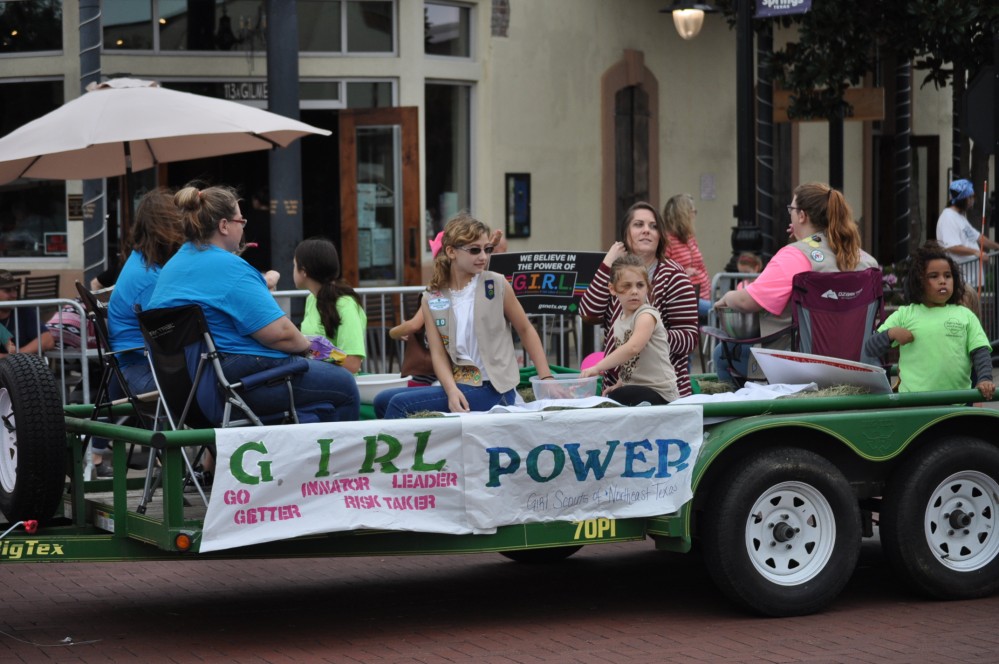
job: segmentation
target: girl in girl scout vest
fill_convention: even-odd
[[[794,274],[810,271],[833,272],[858,271],[878,266],[877,260],[861,249],[861,238],[850,207],[842,193],[823,183],[812,183],[798,185],[787,208],[790,218],[788,232],[793,241],[777,252],[757,279],[743,289],[730,291],[715,302],[715,307],[728,307],[745,312],[760,312],[761,335],[766,336],[788,327],[791,321],[790,299]],[[746,377],[750,353],[748,345],[737,346],[730,366]],[[730,368],[722,357],[720,344],[715,348],[714,359],[719,379],[731,382]],[[786,349],[790,346],[790,336],[778,340],[784,343],[778,347]]]
[[[460,214],[448,223],[444,231],[441,248],[435,259],[433,275],[423,298],[421,307],[434,367],[440,386],[388,390],[377,394],[374,403],[376,415],[381,418],[402,418],[412,413],[424,411],[463,412],[488,410],[498,404],[513,405],[520,377],[510,326],[516,330],[540,377],[551,378],[551,373],[541,341],[503,275],[485,270],[494,246],[489,243],[490,231],[486,225],[466,214]]]

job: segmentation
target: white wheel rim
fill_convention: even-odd
[[[14,491],[17,471],[17,437],[13,411],[9,394],[7,388],[0,388],[0,486],[5,492],[10,493]]]
[[[996,512],[999,507],[999,483],[989,475],[976,471],[961,471],[947,478],[933,491],[927,504],[924,516],[924,530],[928,545],[941,564],[952,570],[966,572],[980,569],[994,560],[999,550],[999,538],[995,531]]]
[[[802,584],[812,579],[825,568],[833,552],[836,535],[836,525],[832,508],[823,494],[810,485],[802,482],[785,482],[772,487],[762,494],[753,506],[746,523],[745,541],[750,560],[760,574],[774,584],[789,586]]]

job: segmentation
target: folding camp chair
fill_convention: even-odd
[[[736,345],[764,345],[790,337],[790,350],[880,365],[879,359],[862,356],[864,343],[874,332],[884,317],[884,303],[882,273],[878,267],[855,272],[803,272],[794,276],[792,282],[791,305],[792,323],[787,327],[767,336],[738,339],[730,337],[721,329],[705,326],[701,331],[723,345],[722,360],[727,362],[733,376],[740,384],[749,378],[761,377],[754,362],[750,362],[746,375],[735,373],[733,361]]]
[[[291,377],[308,371],[308,363],[303,357],[287,364],[244,377],[240,381],[232,382],[225,376],[212,335],[199,304],[141,311],[136,306],[139,325],[146,345],[147,355],[163,405],[166,419],[171,429],[230,427],[279,422],[299,423],[299,411],[295,408]],[[288,408],[282,412],[259,417],[245,401],[241,394],[260,386],[273,384],[284,381],[288,391]],[[187,456],[182,454],[188,467],[188,478],[206,503],[204,491]],[[309,420],[321,419],[322,404],[313,404],[305,410]],[[203,447],[194,458],[195,466],[206,451]],[[233,408],[239,412],[233,417]]]
[[[291,378],[308,370],[308,360],[296,357],[293,362],[241,378],[238,382],[232,382],[225,376],[214,341],[200,305],[185,305],[138,312],[139,321],[156,383],[165,405],[167,418],[172,429],[244,426],[280,421],[299,422],[299,412],[295,407]],[[288,392],[288,407],[284,411],[262,417],[257,415],[242,397],[246,391],[284,381]],[[310,408],[310,420],[319,419]],[[233,418],[234,407],[238,411],[237,420]]]
[[[111,348],[107,309],[108,299],[113,287],[93,292],[77,281],[75,285],[83,306],[88,322],[92,325],[97,344],[98,357],[102,370],[96,395],[92,400],[94,407],[91,419],[110,416],[110,408],[118,403],[111,398],[111,387],[115,380],[124,399],[130,404],[139,427],[151,429],[156,416],[155,407],[158,402],[158,396],[155,392],[138,395],[131,390],[121,370],[118,360],[119,355],[127,352],[144,351],[143,346],[117,351]],[[84,445],[89,443],[90,436],[85,436]],[[135,446],[129,452],[130,458]]]

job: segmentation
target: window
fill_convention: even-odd
[[[342,2],[338,0],[300,0],[297,4],[299,43],[299,52],[342,52]]]
[[[352,53],[393,52],[393,3],[384,1],[367,1],[349,0],[346,4],[347,50]]]
[[[0,54],[46,51],[62,51],[62,0],[21,0],[16,2],[0,2]]]
[[[352,81],[347,83],[347,108],[369,108],[390,107],[394,105],[393,94],[393,86],[391,82],[383,81],[366,81],[356,82]]]
[[[103,0],[102,9],[103,43],[105,51],[114,50],[153,50],[152,3],[139,0]]]
[[[64,256],[67,221],[66,204],[66,189],[64,181],[18,181],[0,187],[0,257],[13,257]],[[4,135],[60,106],[63,101],[63,84],[61,80],[0,83],[0,97],[5,101],[0,106],[0,135]]]
[[[426,176],[425,191],[427,227],[426,232],[428,239],[433,238],[444,226],[448,219],[460,210],[470,208],[471,154],[470,140],[471,96],[471,85],[439,83],[428,83],[425,88],[425,126],[426,148],[425,171]]]
[[[267,17],[266,0],[103,0],[104,50],[149,50],[163,52],[190,51],[221,51],[266,52]],[[345,53],[393,53],[395,46],[395,3],[391,0],[297,0],[299,52]],[[0,6],[22,3],[0,2]]]
[[[425,25],[424,48],[426,54],[457,57],[470,57],[471,53],[469,36],[470,32],[470,8],[459,6],[426,2],[425,7]]]
[[[225,0],[221,2],[191,2],[187,0],[159,0],[157,22],[159,27],[160,51],[266,51],[266,10],[264,0]]]

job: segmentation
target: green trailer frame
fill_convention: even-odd
[[[86,562],[471,553],[498,552],[521,561],[551,561],[566,557],[585,545],[650,539],[658,549],[687,553],[699,541],[716,582],[733,599],[752,610],[769,615],[798,615],[821,610],[837,597],[855,565],[862,537],[872,535],[878,523],[887,554],[902,575],[931,597],[966,598],[989,594],[999,588],[999,534],[991,522],[999,516],[999,411],[972,405],[981,398],[975,390],[929,393],[782,399],[774,401],[703,404],[704,418],[732,418],[705,426],[703,444],[693,470],[694,497],[675,513],[648,518],[612,519],[600,517],[579,522],[534,523],[501,527],[494,534],[454,535],[366,530],[309,536],[199,554],[202,521],[185,502],[182,449],[214,442],[214,430],[152,431],[91,420],[92,406],[69,406],[64,409],[67,482],[57,514],[32,534],[16,527],[0,541],[0,565],[18,562]],[[98,436],[162,452],[162,483],[157,514],[135,512],[134,499],[145,479],[116,472],[114,478],[84,481],[84,436]],[[956,479],[979,508],[949,508],[943,515],[933,503]],[[825,522],[816,530],[811,550],[791,526],[796,519],[817,520]],[[959,564],[936,551],[942,545],[958,547],[960,537],[977,539]],[[922,527],[943,520],[958,524],[958,535],[920,537]],[[114,468],[126,468],[127,445],[117,444],[112,451]],[[796,558],[769,557],[761,538]],[[779,568],[786,561],[811,569],[798,571]],[[127,414],[127,406],[120,406],[115,414]],[[787,523],[762,523],[791,517]],[[0,384],[0,401],[8,386]]]

